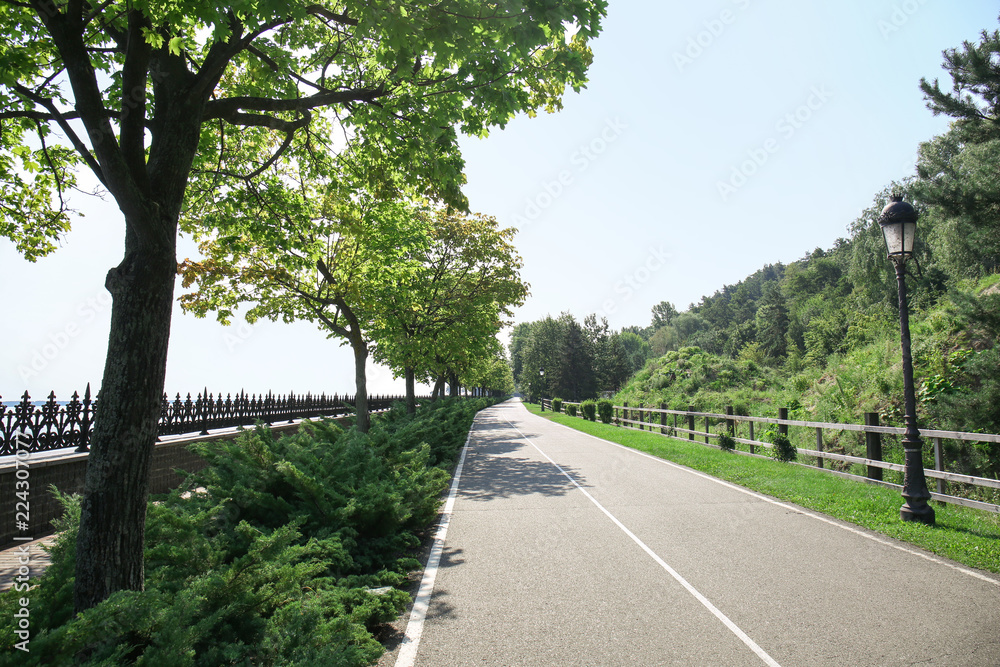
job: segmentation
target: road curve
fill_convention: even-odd
[[[714,666],[798,665],[863,666],[926,665],[982,667],[1000,664],[1000,577],[966,568],[889,539],[555,424],[532,414],[514,400],[482,411],[476,419],[447,510],[436,566],[424,576],[425,605],[416,604],[396,667],[580,665],[607,666],[699,665]]]

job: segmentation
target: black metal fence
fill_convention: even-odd
[[[184,400],[179,393],[173,401],[163,394],[158,432],[159,436],[193,433],[207,434],[208,430],[252,425],[258,422],[269,424],[307,418],[346,416],[354,412],[355,396],[349,395],[276,395],[272,393],[248,395],[242,391],[236,395],[211,394],[206,390],[192,398],[190,392]],[[82,399],[75,391],[70,401],[59,403],[53,391],[44,404],[37,406],[26,391],[19,402],[11,408],[0,403],[0,456],[14,454],[18,448],[16,440],[18,432],[30,436],[33,451],[45,451],[74,447],[79,452],[87,452],[94,421],[99,411],[99,399],[92,397],[89,383]],[[394,402],[404,400],[397,396],[368,396],[369,411],[387,410]]]

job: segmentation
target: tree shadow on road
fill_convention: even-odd
[[[562,496],[573,490],[576,486],[550,461],[528,458],[534,451],[516,431],[502,427],[501,423],[492,424],[487,422],[484,428],[478,428],[474,435],[474,440],[464,466],[460,486],[461,498],[477,501],[485,501],[537,494],[549,496]],[[571,467],[562,466],[580,485],[587,486],[581,474]]]
[[[446,600],[450,594],[448,590],[437,586],[434,591],[432,598],[427,610],[426,619],[454,617],[454,607]],[[465,563],[463,555],[464,550],[459,548],[444,547],[439,564],[439,568],[444,569],[461,565]]]

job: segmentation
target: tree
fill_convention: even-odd
[[[102,412],[94,428],[79,532],[74,600],[77,610],[89,608],[118,589],[142,589],[144,525],[150,463],[163,386],[176,262],[176,234],[182,207],[193,221],[204,207],[223,217],[241,198],[273,195],[274,202],[290,200],[286,185],[271,168],[298,159],[312,175],[329,174],[337,162],[381,188],[393,189],[410,182],[457,205],[464,205],[457,130],[480,135],[519,112],[558,108],[565,87],[581,88],[591,58],[585,42],[599,33],[605,0],[527,1],[513,9],[471,0],[415,7],[382,0],[330,5],[264,0],[249,7],[181,0],[175,3],[2,0],[0,10],[6,41],[0,55],[0,230],[30,259],[49,251],[69,223],[67,193],[75,185],[72,169],[89,169],[117,203],[125,218],[125,257],[105,280],[113,299],[109,345],[100,393]],[[268,239],[269,221],[255,222],[261,240]]]
[[[564,311],[558,321],[561,329],[558,350],[552,370],[551,385],[556,394],[574,401],[579,401],[595,395],[595,381],[592,358],[584,330],[570,313]]]
[[[469,369],[464,377],[464,383],[468,386],[480,389],[494,395],[503,395],[512,393],[514,389],[514,383],[510,363],[504,355],[502,346],[497,342],[494,354],[488,357],[482,357]]]
[[[756,339],[767,356],[774,359],[781,359],[785,357],[787,352],[787,345],[786,338],[789,320],[784,297],[778,283],[768,283],[765,287],[760,305],[755,316]]]
[[[661,357],[669,351],[678,349],[680,342],[676,327],[672,326],[665,326],[658,329],[649,340],[651,357]]]
[[[603,316],[599,322],[594,313],[585,317],[583,326],[587,343],[588,354],[592,359],[595,385],[597,391],[606,391],[615,389],[620,383],[618,360],[615,356],[615,349],[613,343],[617,338],[617,334],[612,334],[607,319]]]
[[[526,390],[531,398],[551,397],[556,394],[556,377],[557,359],[560,349],[562,337],[562,325],[550,316],[529,324],[530,330],[523,347],[521,375],[515,378],[522,388]]]
[[[477,365],[477,353],[495,357],[497,350],[482,350],[482,341],[494,340],[515,306],[523,305],[529,286],[520,280],[519,270],[523,263],[511,242],[515,229],[500,229],[495,218],[479,214],[464,217],[440,208],[427,214],[428,243],[415,249],[408,257],[413,267],[395,281],[396,288],[387,292],[380,302],[380,315],[373,335],[377,343],[375,357],[405,375],[408,411],[415,411],[415,377],[431,375],[435,368],[448,374],[462,373],[464,369]]]
[[[650,354],[650,347],[648,343],[639,336],[629,331],[623,329],[619,334],[618,337],[626,352],[627,357],[629,361],[630,373],[634,373],[643,367]]]
[[[662,327],[670,325],[673,319],[679,314],[675,307],[672,303],[666,301],[662,301],[652,308],[652,317],[651,326],[653,333]]]
[[[983,30],[978,44],[966,41],[960,50],[956,48],[944,50],[944,67],[952,79],[952,92],[941,91],[938,79],[931,83],[921,77],[920,87],[924,94],[928,108],[936,115],[945,114],[955,119],[951,130],[964,142],[981,143],[994,139],[1000,139],[1000,49],[1000,31],[989,32]]]
[[[296,237],[282,239],[278,245],[258,244],[251,235],[204,238],[199,247],[205,261],[185,260],[179,267],[185,289],[197,284],[197,291],[180,296],[182,307],[200,317],[214,310],[222,323],[228,324],[238,306],[249,303],[245,318],[251,323],[261,318],[286,321],[307,320],[315,323],[331,337],[339,338],[351,346],[354,356],[356,392],[355,400],[356,428],[367,433],[369,425],[366,372],[375,330],[387,314],[387,305],[405,288],[404,281],[419,269],[414,258],[428,242],[423,221],[414,217],[408,207],[395,202],[344,203],[347,199],[330,192],[325,199],[307,196],[306,201],[323,201],[314,211],[306,204],[295,212],[271,212],[276,229],[301,228]],[[234,219],[254,219],[265,212],[252,206],[234,214]],[[293,218],[311,212],[309,227]],[[303,182],[300,186],[307,193],[310,187]]]
[[[604,354],[602,365],[604,385],[601,390],[610,391],[618,391],[627,381],[632,374],[632,361],[624,344],[620,332],[610,336]]]
[[[524,355],[531,333],[532,323],[519,323],[512,328],[509,347],[509,354],[512,374],[515,381],[521,391],[520,385],[523,375],[523,369],[525,360]]]
[[[944,271],[954,276],[977,277],[1000,270],[1000,188],[995,175],[1000,167],[1000,139],[993,139],[980,143],[966,143],[959,140],[957,132],[951,131],[920,145],[917,167],[918,178],[912,184],[911,191],[916,199],[924,203],[929,208],[919,222],[923,235],[927,235],[935,249],[935,259]]]
[[[936,253],[949,273],[974,277],[994,272],[1000,265],[1000,189],[995,175],[1000,164],[1000,30],[989,33],[984,30],[978,43],[964,42],[961,49],[949,49],[944,52],[944,68],[952,79],[951,92],[942,91],[938,79],[931,83],[922,78],[920,85],[928,107],[935,115],[944,114],[954,119],[948,132],[920,145],[917,167],[918,178],[913,184],[912,193],[931,210],[931,217],[922,219],[922,229],[928,221],[936,223]]]

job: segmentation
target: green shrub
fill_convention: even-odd
[[[551,402],[552,411],[557,413],[561,411],[562,403],[562,399],[558,398],[553,398]]]
[[[730,451],[734,450],[736,443],[732,436],[729,435],[728,430],[723,430],[719,432],[718,443],[723,450]]]
[[[577,405],[573,404],[567,404],[566,408],[566,412],[568,416],[575,417],[577,416]]]
[[[585,419],[592,421],[596,421],[596,413],[597,405],[595,401],[591,399],[587,399],[580,405]]]
[[[765,441],[770,442],[773,446],[771,449],[771,456],[777,460],[787,462],[797,460],[797,449],[792,445],[787,436],[779,431],[771,429],[767,431],[765,435]]]
[[[608,424],[612,421],[614,414],[613,404],[611,400],[605,399],[600,399],[597,403],[597,411],[600,418],[603,423]]]

